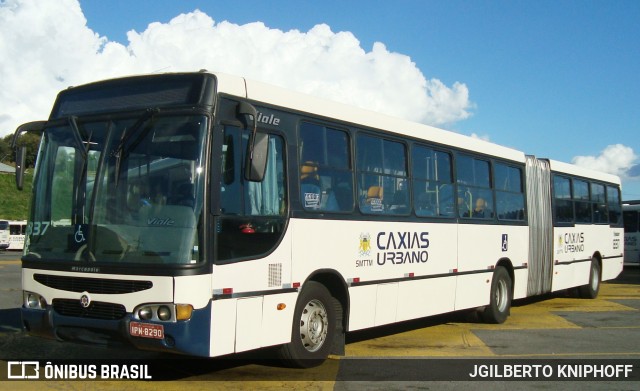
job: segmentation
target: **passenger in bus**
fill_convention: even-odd
[[[491,212],[487,209],[487,204],[484,198],[477,198],[476,201],[475,206],[472,213],[472,217],[477,218],[488,218],[492,217],[492,216]]]

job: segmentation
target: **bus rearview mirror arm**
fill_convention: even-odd
[[[16,179],[16,186],[19,191],[23,190],[25,168],[26,156],[26,146],[24,145],[18,146],[18,140],[22,133],[33,132],[42,133],[47,121],[35,121],[20,125],[15,131],[11,146],[16,152],[16,165],[15,169]]]
[[[244,175],[246,180],[254,182],[261,182],[264,177],[268,154],[268,135],[266,134],[257,132],[257,110],[253,105],[245,101],[241,101],[237,107],[237,114],[242,117],[249,116],[253,125],[249,141],[247,147],[247,151],[245,163],[245,170]],[[250,123],[243,118],[240,119],[247,125]]]

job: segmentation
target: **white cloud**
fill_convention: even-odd
[[[450,88],[437,79],[427,79],[408,56],[390,51],[381,43],[376,43],[370,51],[363,49],[355,36],[349,32],[334,33],[328,25],[320,24],[305,32],[294,30],[285,32],[265,26],[262,22],[239,25],[224,21],[217,23],[209,16],[199,11],[178,15],[168,23],[151,23],[144,32],[129,31],[127,46],[100,36],[90,29],[77,0],[38,1],[34,0],[4,0],[0,5],[0,91],[0,136],[12,132],[19,123],[47,117],[57,92],[67,87],[101,79],[139,73],[193,71],[204,68],[243,76],[420,122],[436,125],[450,124],[468,118],[473,108],[466,85],[456,82]]]
[[[476,139],[479,139],[485,141],[490,142],[490,136],[487,134],[480,135],[474,132],[469,136]]]
[[[640,173],[638,173],[638,164],[636,163],[639,157],[635,153],[632,148],[621,144],[608,145],[598,156],[577,156],[572,159],[572,163],[580,166],[608,173],[620,176],[625,179],[630,178],[637,177]]]

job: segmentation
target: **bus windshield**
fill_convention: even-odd
[[[82,261],[101,263],[145,263],[190,264],[199,262],[198,239],[198,222],[202,207],[202,191],[204,171],[204,144],[208,120],[204,115],[167,114],[148,110],[143,114],[122,118],[87,119],[70,117],[65,121],[57,121],[44,132],[34,183],[34,202],[27,232],[25,259],[69,262]]]

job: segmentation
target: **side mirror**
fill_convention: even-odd
[[[16,148],[16,165],[15,169],[16,179],[16,185],[17,189],[21,191],[23,190],[24,176],[25,170],[24,165],[25,167],[26,153],[26,146],[22,146]]]
[[[261,182],[264,178],[268,156],[269,138],[268,134],[262,133],[255,133],[253,139],[253,147],[252,156],[250,156],[251,151],[247,151],[247,159],[245,169],[245,179],[255,182]]]
[[[11,146],[16,150],[16,186],[18,190],[23,190],[26,155],[26,146],[17,147],[18,139],[22,133],[29,132],[36,132],[41,133],[46,125],[46,121],[34,121],[36,122],[31,122],[20,125],[15,131]]]
[[[248,145],[245,163],[245,179],[254,182],[260,182],[263,180],[267,162],[268,150],[268,134],[257,134],[257,110],[253,105],[245,101],[241,101],[237,107],[237,112],[238,116],[247,116],[251,117],[252,126],[252,130]],[[240,118],[247,124],[247,128],[249,123],[245,118]]]

